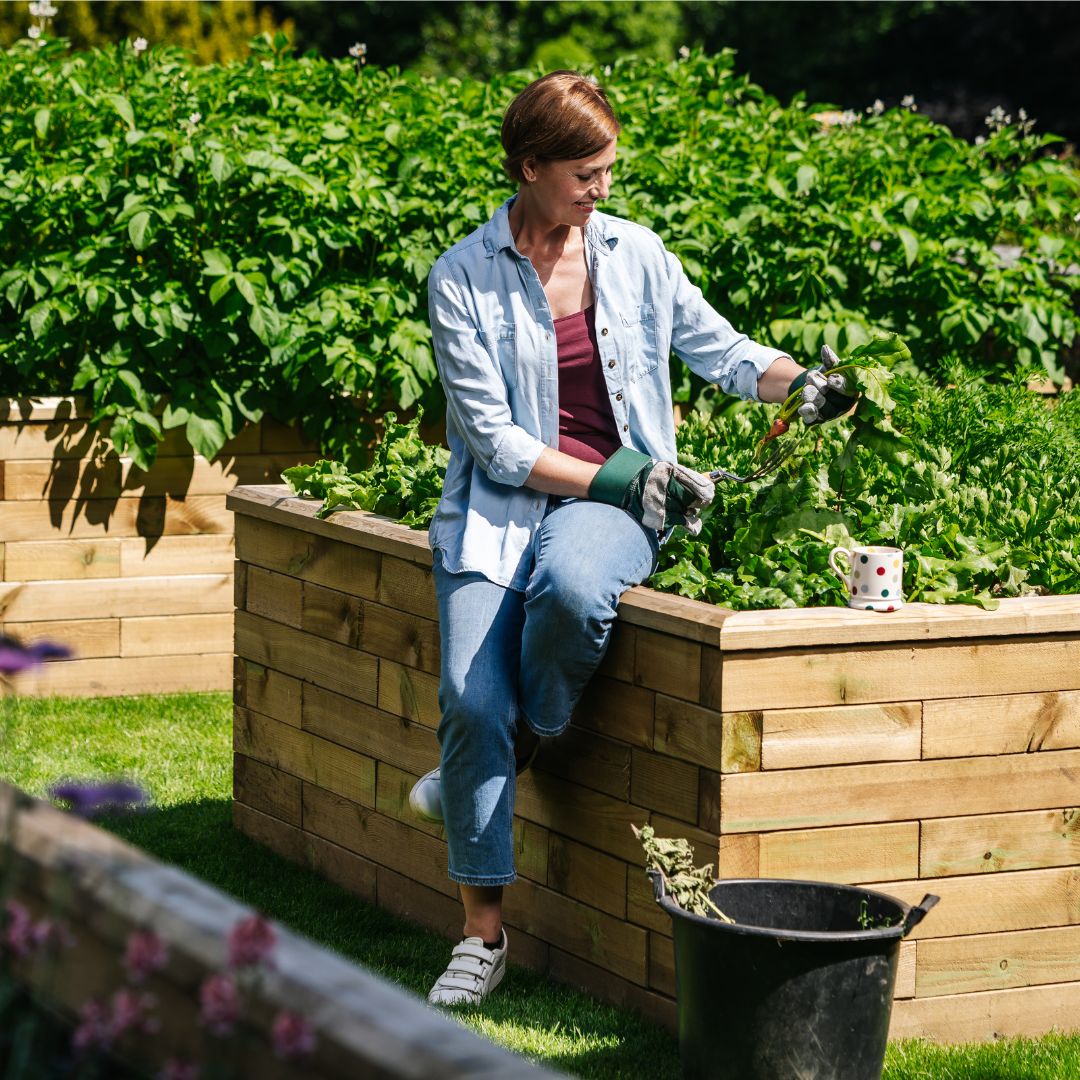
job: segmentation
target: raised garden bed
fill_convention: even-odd
[[[20,693],[88,696],[228,689],[231,668],[233,543],[231,514],[225,509],[225,496],[236,484],[276,480],[283,468],[315,459],[314,449],[293,430],[269,420],[245,428],[213,462],[193,453],[176,428],[170,431],[151,470],[142,473],[129,460],[108,452],[101,431],[90,427],[88,413],[75,398],[0,399],[0,630],[31,640],[44,637],[69,645],[76,655],[69,663],[48,666],[21,682]]]
[[[241,1067],[214,1074],[284,1080],[301,1075],[312,1080],[474,1078],[540,1078],[553,1075],[496,1047],[430,1009],[423,1002],[277,924],[271,966],[248,982],[236,1030],[223,1037],[211,1034],[201,1020],[199,988],[206,978],[227,968],[226,934],[252,911],[183,871],[160,863],[104,831],[0,783],[0,867],[5,885],[3,900],[24,906],[34,917],[58,920],[68,944],[13,963],[14,979],[63,1017],[73,1020],[89,999],[106,1000],[126,982],[123,961],[126,942],[134,931],[153,931],[165,946],[167,962],[139,987],[153,995],[152,1015],[159,1025],[153,1032],[128,1032],[115,1047],[126,1059],[154,1073],[169,1056],[199,1063],[227,1060],[230,1047],[239,1055]],[[305,1016],[314,1033],[314,1047],[300,1061],[285,1061],[276,1057],[270,1036],[272,1017],[284,1010]],[[107,1067],[99,1075],[114,1075]]]
[[[1074,1028],[1080,1003],[1080,681],[1080,597],[1006,599],[996,611],[914,604],[886,617],[837,608],[737,613],[639,587],[624,595],[610,651],[566,735],[548,747],[518,786],[516,828],[519,880],[505,900],[515,959],[672,1024],[674,984],[669,920],[655,904],[630,825],[650,821],[660,834],[690,837],[700,861],[716,859],[722,876],[780,876],[873,885],[912,904],[934,891],[942,903],[903,946],[892,1034],[958,1042]],[[277,486],[236,488],[227,501],[236,514],[235,822],[243,831],[384,907],[457,937],[462,922],[440,829],[415,820],[406,806],[412,780],[436,764],[438,631],[426,535],[373,515],[347,511],[319,521],[317,506]]]

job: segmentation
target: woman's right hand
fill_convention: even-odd
[[[714,483],[707,477],[673,462],[661,461],[627,447],[621,447],[600,468],[589,487],[589,498],[622,508],[630,513],[646,527],[661,530],[680,524],[696,535],[701,529],[700,511],[712,502],[715,492]]]

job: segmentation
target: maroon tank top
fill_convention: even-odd
[[[602,463],[621,446],[601,364],[595,326],[595,306],[591,305],[583,311],[554,320],[558,360],[559,422],[559,451],[577,458],[594,463]]]

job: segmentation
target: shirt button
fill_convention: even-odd
[[[601,333],[602,336],[607,336],[609,332],[608,328],[604,327],[606,328],[602,328]]]
[[[614,368],[616,364],[616,361],[612,359],[613,360],[609,360],[608,365],[609,368]]]
[[[623,431],[625,432],[629,430],[629,428],[628,424],[624,424],[623,427]]]
[[[616,394],[616,400],[621,401],[623,398],[623,394],[620,392]]]
[[[548,333],[545,333],[545,339],[549,341],[550,341],[551,337],[551,336],[550,332],[546,332]]]

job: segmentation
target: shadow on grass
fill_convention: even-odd
[[[390,915],[246,837],[232,826],[230,799],[214,799],[182,804],[127,816],[105,817],[99,824],[162,861],[175,865],[417,995],[424,995],[443,969],[450,950],[446,939]],[[639,1076],[673,1077],[678,1075],[677,1043],[670,1033],[630,1013],[616,1009],[526,969],[514,966],[499,991],[481,1008],[454,1010],[455,1019],[503,1046],[560,1071],[591,1080],[617,1080]]]

